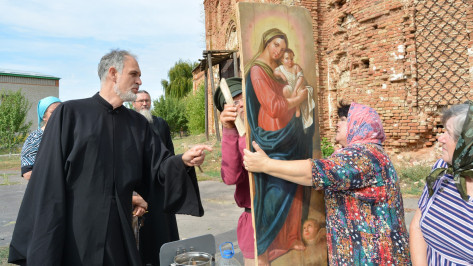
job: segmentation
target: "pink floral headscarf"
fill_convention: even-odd
[[[381,120],[378,114],[373,108],[360,104],[356,103],[352,103],[349,110],[348,114],[347,123],[347,145],[358,143],[372,143],[381,144],[385,139],[385,135],[382,124]]]

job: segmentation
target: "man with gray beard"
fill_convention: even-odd
[[[175,214],[163,211],[163,186],[157,185],[151,187],[150,195],[148,198],[148,211],[144,216],[144,221],[139,233],[139,251],[144,265],[159,265],[159,252],[162,245],[168,242],[179,240],[178,229]],[[137,97],[133,103],[133,108],[147,119],[151,127],[169,151],[174,155],[174,148],[168,124],[163,118],[151,115],[151,98],[148,92],[144,90],[139,90],[136,95]],[[138,207],[143,200],[139,194],[133,197],[133,204]],[[188,173],[195,176],[195,172],[192,168]],[[137,212],[142,211],[140,208],[136,208]],[[138,216],[140,213],[136,213]]]
[[[98,66],[98,74],[101,82],[100,91],[91,98],[67,101],[58,106],[50,118],[37,154],[34,171],[26,189],[16,222],[9,250],[9,262],[22,265],[39,265],[138,266],[142,265],[132,230],[132,192],[136,191],[146,200],[150,201],[151,193],[162,193],[162,210],[167,212],[203,216],[203,209],[193,167],[203,163],[205,156],[204,150],[212,151],[208,145],[197,145],[183,154],[174,156],[159,139],[147,120],[137,113],[123,106],[123,102],[136,100],[136,94],[141,84],[141,71],[135,55],[123,50],[113,50],[102,57]]]
[[[151,98],[148,92],[144,90],[139,90],[136,95],[136,99],[132,104],[134,109],[141,114],[151,123],[153,123],[153,117],[151,113]]]

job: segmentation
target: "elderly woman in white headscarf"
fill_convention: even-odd
[[[25,179],[29,180],[31,175],[37,152],[42,138],[43,132],[51,115],[56,108],[61,102],[58,98],[53,96],[49,96],[40,100],[37,107],[38,123],[38,129],[30,133],[25,142],[22,148],[21,155],[21,174]]]

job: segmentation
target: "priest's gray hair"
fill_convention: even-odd
[[[453,136],[455,141],[458,141],[462,131],[464,122],[465,122],[469,107],[469,105],[467,104],[456,104],[458,105],[453,105],[449,108],[443,111],[442,118],[442,122],[444,127],[446,127],[446,124],[448,120],[452,119],[453,131],[455,132],[452,132],[454,136]]]
[[[98,75],[102,83],[105,81],[108,71],[110,67],[115,67],[118,72],[118,73],[122,73],[124,62],[126,56],[130,56],[136,60],[136,56],[130,53],[129,51],[117,49],[114,49],[109,52],[102,57],[98,66]]]

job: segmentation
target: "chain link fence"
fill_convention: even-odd
[[[472,1],[468,0],[419,0],[414,2],[415,6],[415,19],[416,29],[415,33],[418,89],[417,100],[419,106],[445,106],[460,103],[473,95],[470,88],[468,53],[469,35],[467,31],[467,9],[471,7]]]

